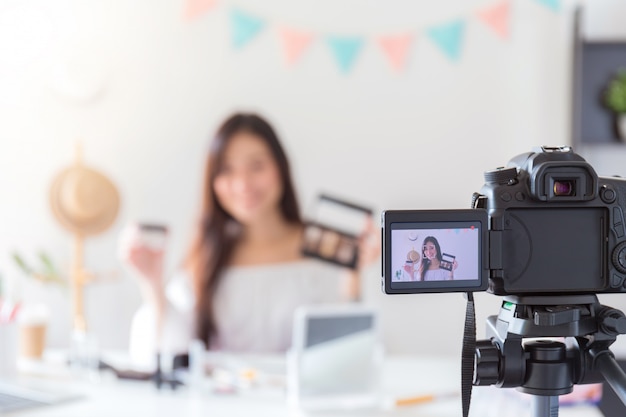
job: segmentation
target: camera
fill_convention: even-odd
[[[383,291],[389,294],[414,293],[487,291],[496,295],[543,296],[626,292],[626,230],[624,216],[626,204],[626,180],[615,177],[599,177],[589,163],[568,146],[544,147],[513,157],[506,166],[485,172],[485,183],[479,192],[473,194],[471,208],[458,210],[386,210],[382,214],[383,274]]]

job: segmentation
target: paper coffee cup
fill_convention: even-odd
[[[48,311],[46,307],[41,304],[36,306],[30,306],[22,310],[19,317],[19,356],[26,358],[37,359],[42,357],[46,343],[46,333],[48,322]]]
[[[37,359],[42,357],[45,348],[46,332],[47,325],[42,323],[43,324],[21,324],[19,330],[19,353],[21,357]]]

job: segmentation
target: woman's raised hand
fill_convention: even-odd
[[[376,229],[372,218],[371,216],[367,218],[365,227],[359,238],[358,251],[359,249],[359,256],[357,269],[362,270],[376,262],[380,263],[381,249],[380,233]]]
[[[164,250],[163,245],[156,245],[150,244],[141,228],[138,224],[130,224],[122,230],[119,238],[118,247],[118,253],[119,257],[130,269],[137,278],[147,301],[157,301],[162,298],[163,290]]]

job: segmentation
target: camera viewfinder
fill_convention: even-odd
[[[575,180],[555,180],[554,182],[553,191],[555,196],[574,196],[576,193],[576,184]]]

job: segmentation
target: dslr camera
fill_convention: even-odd
[[[507,165],[484,173],[485,183],[479,193],[474,193],[471,208],[462,210],[423,210],[383,211],[382,216],[383,256],[383,291],[389,294],[410,293],[487,291],[496,295],[545,296],[626,292],[626,227],[624,213],[626,205],[626,180],[614,177],[598,177],[591,165],[569,147],[544,147],[514,157]]]

